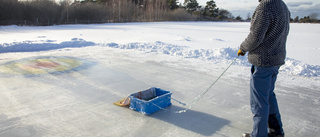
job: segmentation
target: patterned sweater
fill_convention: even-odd
[[[249,51],[248,57],[248,61],[252,64],[256,66],[263,67],[280,66],[285,63],[286,51],[286,46],[287,36],[289,32],[290,13],[285,3],[281,0],[260,0],[260,3],[253,14],[251,23],[250,32],[246,39],[242,43],[240,47],[241,51],[245,53]]]

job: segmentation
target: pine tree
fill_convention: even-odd
[[[293,21],[295,22],[299,22],[299,16],[296,16],[296,19],[295,17]]]
[[[204,16],[217,17],[218,16],[219,8],[217,8],[217,5],[216,5],[214,0],[211,0],[206,3],[207,5],[205,7]]]
[[[197,1],[198,0],[185,0],[184,4],[185,6],[187,11],[192,12],[196,11],[197,8],[199,4]]]
[[[167,3],[169,7],[169,9],[173,10],[179,7],[177,4],[177,0],[167,0]]]

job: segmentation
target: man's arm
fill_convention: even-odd
[[[243,41],[240,47],[240,49],[244,54],[249,51],[249,52],[257,48],[262,42],[268,30],[270,23],[270,18],[266,12],[261,10],[257,10],[254,15],[252,19],[250,30],[250,32],[246,39]]]

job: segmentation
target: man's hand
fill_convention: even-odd
[[[246,54],[242,52],[241,49],[239,49],[237,55],[240,56],[240,55],[243,56]]]

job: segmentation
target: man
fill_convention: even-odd
[[[259,0],[259,4],[254,12],[251,23],[250,32],[246,39],[242,43],[238,52],[238,56],[244,56],[248,51],[248,61],[252,64],[251,73],[252,73],[250,81],[250,100],[251,110],[253,114],[253,120],[254,122],[252,134],[246,133],[242,135],[245,137],[284,137],[284,132],[282,128],[282,124],[276,97],[274,92],[275,84],[279,68],[285,63],[286,51],[286,46],[287,36],[289,32],[290,13],[285,3],[281,0]]]

